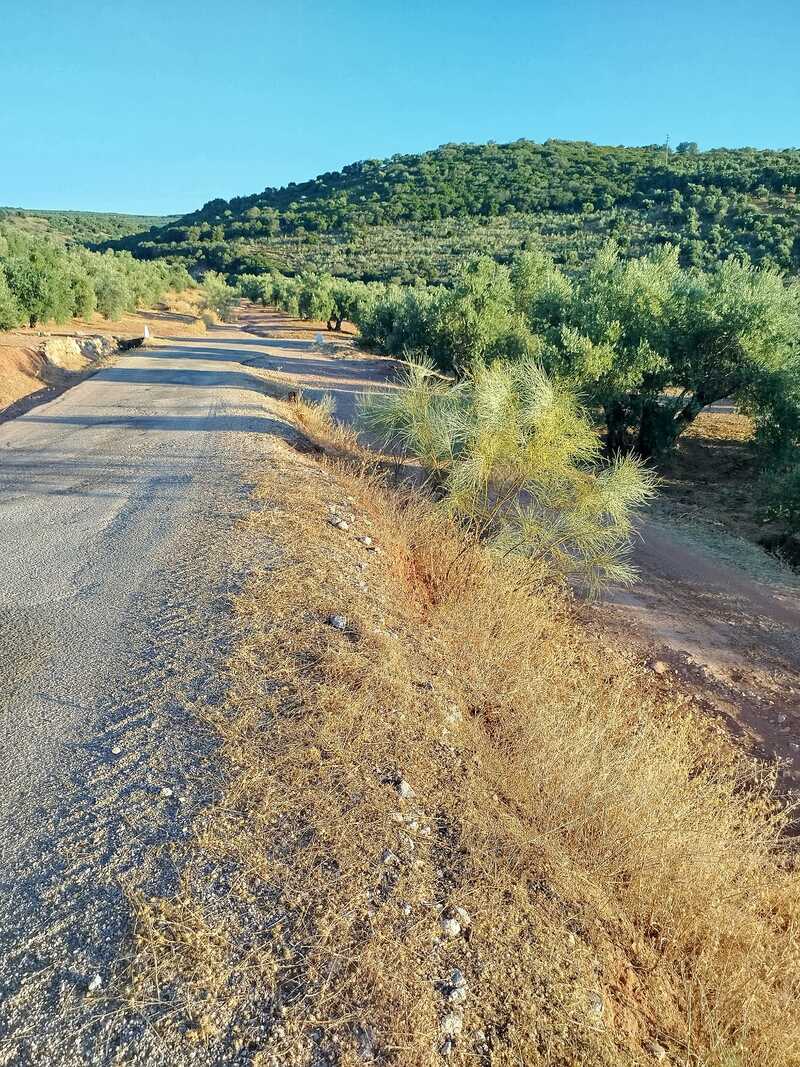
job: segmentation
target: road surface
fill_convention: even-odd
[[[207,801],[213,776],[203,772],[213,747],[194,712],[223,698],[224,660],[233,625],[225,604],[238,579],[265,549],[236,536],[236,518],[249,510],[249,490],[266,458],[270,431],[279,428],[264,410],[264,376],[243,366],[239,332],[232,327],[160,348],[134,351],[53,401],[0,426],[0,933],[0,1063],[62,1064],[163,1061],[143,1027],[110,1021],[103,994],[119,971],[118,951],[126,945],[129,915],[121,884],[132,877],[147,889],[176,876],[172,855],[197,804]],[[100,991],[86,994],[94,975],[100,975]]]

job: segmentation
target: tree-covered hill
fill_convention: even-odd
[[[584,142],[548,141],[542,144],[523,140],[508,144],[449,144],[427,153],[358,162],[308,181],[226,201],[219,198],[173,223],[124,239],[116,244],[145,257],[178,256],[197,265],[235,273],[275,267],[292,270],[313,267],[350,277],[381,278],[424,276],[430,280],[449,275],[450,263],[476,245],[502,259],[531,242],[547,244],[564,265],[581,263],[610,235],[624,249],[637,254],[664,243],[678,244],[684,265],[705,265],[738,255],[789,271],[800,271],[800,150],[717,149],[701,153],[688,141],[671,152],[663,146],[607,147]]]
[[[120,238],[175,221],[177,216],[144,216],[116,213],[62,210],[35,210],[0,206],[0,223],[7,228],[38,236],[48,236],[55,240],[70,243],[99,243]]]

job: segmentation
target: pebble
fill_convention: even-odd
[[[604,1009],[604,1002],[602,996],[595,992],[591,992],[587,998],[587,1005],[588,1013],[595,1018],[599,1018],[603,1015]]]
[[[451,1012],[443,1018],[440,1025],[442,1034],[447,1038],[453,1038],[457,1036],[461,1033],[463,1026],[463,1021],[461,1015]]]
[[[98,974],[95,975],[88,984],[87,988],[88,992],[95,992],[101,988],[103,983],[102,977]]]
[[[656,674],[663,675],[669,671],[669,665],[665,661],[661,660],[655,660],[652,665],[652,669]]]
[[[458,906],[453,909],[456,917],[460,923],[462,927],[468,927],[471,923],[471,915],[462,907]]]
[[[467,983],[462,971],[458,968],[455,968],[450,975],[449,984],[453,989],[465,987]]]
[[[454,918],[443,918],[441,921],[441,925],[444,933],[449,937],[453,938],[458,937],[461,932],[461,924]]]
[[[462,987],[452,989],[449,993],[448,996],[449,1001],[454,1004],[460,1004],[465,1002],[467,998],[467,988],[462,986]]]
[[[651,1041],[646,1044],[647,1049],[657,1062],[663,1062],[666,1058],[667,1054],[665,1049],[657,1041]]]
[[[344,615],[335,614],[330,616],[328,620],[329,624],[334,628],[342,631],[347,628],[347,619]]]
[[[451,1038],[446,1038],[441,1046],[441,1053],[444,1057],[448,1057],[451,1055],[453,1048],[453,1042]]]
[[[123,750],[120,746],[113,746],[111,750],[112,754],[116,756],[121,754]]]
[[[361,539],[362,544],[369,548],[374,544],[371,537],[365,535]]]
[[[397,786],[398,794],[404,799],[410,799],[415,798],[416,794],[413,788],[405,779],[401,779]]]
[[[161,797],[166,798],[172,797],[173,793],[172,789],[168,787],[163,787],[160,791]]]

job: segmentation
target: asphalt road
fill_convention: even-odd
[[[278,428],[263,405],[264,378],[241,364],[251,351],[232,327],[156,349],[135,351],[51,402],[0,427],[0,1060],[1,1064],[174,1063],[174,1057],[153,1045],[144,1024],[115,1022],[106,994],[120,978],[119,946],[125,945],[130,916],[122,885],[162,888],[177,876],[177,852],[195,806],[206,802],[213,787],[212,743],[196,713],[224,695],[224,661],[235,624],[226,606],[232,590],[265,549],[236,534],[236,518],[249,510],[249,488],[267,459],[269,432]],[[91,994],[87,988],[96,974],[103,984]]]

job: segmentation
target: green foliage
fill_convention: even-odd
[[[32,326],[45,322],[63,322],[75,316],[89,318],[97,309],[108,318],[115,319],[128,310],[154,303],[169,289],[185,288],[192,282],[185,268],[162,263],[146,263],[136,260],[128,253],[107,252],[101,255],[79,248],[70,248],[16,229],[1,229],[0,234],[0,329],[8,329],[23,323]]]
[[[9,252],[4,264],[5,274],[16,301],[26,317],[31,327],[48,320],[61,321],[71,315],[69,277],[63,257],[57,248],[45,242],[31,242],[17,241],[9,243]]]
[[[765,518],[778,521],[784,525],[790,535],[800,538],[800,459],[796,458],[795,464],[773,473],[764,481],[764,512]]]
[[[535,361],[528,359],[515,362],[497,360],[487,365],[478,365],[458,384],[443,383],[428,366],[413,364],[401,389],[367,394],[362,401],[362,419],[365,426],[419,459],[435,480],[443,507],[480,542],[489,542],[500,555],[520,554],[531,563],[531,580],[541,577],[542,569],[582,581],[594,592],[606,582],[633,582],[635,574],[628,561],[633,517],[655,491],[654,478],[638,460],[628,457],[602,463],[600,438],[570,388],[549,379]]]
[[[513,330],[513,293],[508,269],[496,263],[488,257],[480,257],[467,264],[453,286],[440,301],[438,330],[442,345],[449,354],[449,362],[455,368],[464,368],[474,362],[483,360],[492,352],[500,352],[504,338]]]
[[[9,285],[4,269],[0,263],[0,330],[9,330],[20,324],[22,312],[14,294]]]
[[[563,274],[545,254],[525,254],[512,264],[512,298],[502,284],[496,289],[507,309],[517,308],[532,339],[528,344],[551,372],[576,384],[605,414],[610,452],[635,448],[643,455],[655,456],[669,449],[705,406],[731,396],[750,406],[778,435],[799,405],[787,402],[786,368],[793,367],[800,337],[800,288],[786,283],[774,268],[757,269],[744,262],[725,260],[715,272],[690,271],[680,267],[677,249],[666,247],[640,259],[622,260],[616,247],[608,244],[596,256],[585,273],[573,280]]]
[[[532,240],[549,249],[560,265],[573,270],[612,235],[625,255],[639,256],[668,242],[678,246],[682,265],[710,266],[720,259],[747,256],[754,262],[795,271],[800,269],[799,219],[800,151],[698,150],[695,142],[681,142],[676,153],[666,157],[662,146],[630,148],[551,140],[541,144],[523,140],[503,145],[446,145],[427,153],[360,162],[306,182],[226,201],[215,200],[177,222],[123,239],[115,246],[133,249],[144,258],[181,257],[198,266],[236,274],[280,268],[294,272],[330,273],[353,279],[413,282],[418,278],[430,282],[446,280],[458,271],[459,260],[482,252],[504,261]]]
[[[333,293],[333,278],[330,274],[316,275],[304,272],[298,279],[297,297],[299,312],[303,319],[331,321],[336,310]]]
[[[149,216],[139,216],[126,214],[72,211],[41,211],[4,207],[0,207],[0,224],[28,235],[51,238],[54,242],[83,243],[95,243],[120,238],[175,221],[175,217]]]
[[[264,293],[264,300],[295,314],[326,319],[331,303],[359,327],[363,344],[382,353],[429,362],[443,371],[464,374],[497,358],[519,360],[536,357],[551,374],[579,389],[605,419],[607,451],[657,456],[668,451],[705,406],[731,396],[756,419],[759,440],[775,455],[800,443],[800,285],[786,282],[774,268],[760,268],[731,259],[711,273],[680,267],[678,250],[667,245],[642,258],[625,260],[611,242],[600,249],[580,276],[570,278],[544,251],[526,251],[513,259],[509,269],[484,256],[464,264],[452,287],[407,286],[354,283],[308,274],[294,280],[275,274],[247,280],[251,291]]]
[[[98,300],[97,291],[89,275],[76,270],[71,276],[69,280],[71,295],[70,299],[72,314],[77,317],[88,319],[97,310]]]
[[[239,291],[227,283],[224,277],[214,271],[209,271],[204,275],[202,283],[202,290],[204,306],[215,313],[223,321],[229,318],[239,297]]]
[[[94,284],[97,300],[97,308],[106,319],[113,320],[119,319],[127,310],[133,306],[133,296],[131,288],[124,276],[112,270],[102,270],[95,276]]]

